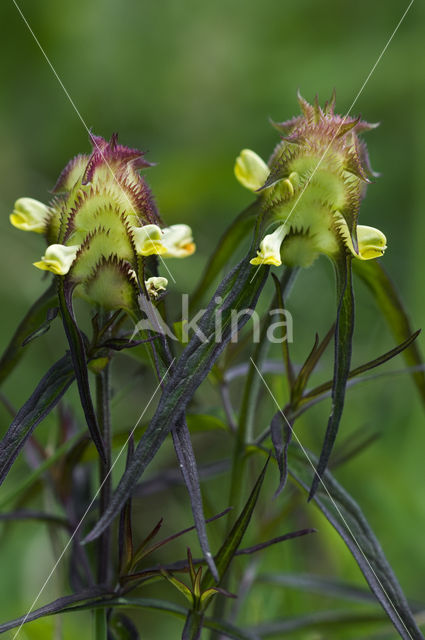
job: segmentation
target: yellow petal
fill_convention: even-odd
[[[266,235],[261,242],[259,250],[257,252],[257,256],[250,260],[250,264],[255,265],[270,265],[279,266],[282,264],[281,257],[281,246],[286,234],[286,225],[282,224],[271,234]]]
[[[252,191],[256,191],[262,187],[268,178],[270,171],[266,163],[253,151],[248,149],[244,149],[237,158],[235,163],[234,170],[235,175],[238,180],[243,186]]]
[[[357,225],[358,252],[355,251],[346,221],[342,215],[338,214],[338,218],[337,223],[338,229],[346,247],[348,248],[355,258],[362,260],[374,259],[383,255],[387,247],[387,240],[385,235],[379,230],[372,227],[361,225]]]
[[[53,244],[48,247],[45,254],[40,261],[33,263],[38,269],[50,271],[57,275],[64,275],[68,273],[79,249],[79,245],[75,245],[67,246],[59,244]]]
[[[387,247],[387,240],[385,235],[379,230],[375,228],[367,226],[359,225],[357,228],[358,243],[359,249],[359,254],[357,257],[363,260],[367,260],[377,258],[383,255]]]
[[[45,233],[49,211],[48,207],[42,203],[32,198],[20,198],[15,203],[13,212],[9,218],[12,225],[19,229],[26,231],[32,231],[38,233]]]
[[[133,238],[137,253],[142,256],[157,255],[163,255],[167,251],[162,242],[162,232],[159,226],[152,224],[132,228]]]
[[[163,229],[162,243],[165,248],[164,257],[171,257],[182,258],[187,257],[193,254],[196,248],[196,246],[193,241],[192,230],[188,225],[182,224],[177,224]]]

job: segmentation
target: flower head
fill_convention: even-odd
[[[140,151],[119,144],[115,133],[109,142],[98,136],[91,135],[93,149],[90,155],[80,154],[70,161],[60,175],[54,189],[55,196],[49,207],[31,198],[22,198],[16,202],[14,210],[10,217],[12,224],[19,228],[45,234],[48,246],[41,260],[34,263],[36,267],[67,278],[76,292],[87,299],[107,308],[129,308],[137,298],[139,282],[147,279],[149,264],[144,261],[148,256],[183,257],[190,255],[195,249],[190,228],[186,225],[163,226],[150,190],[139,170],[152,166]],[[158,290],[152,283],[152,296]]]
[[[283,262],[292,266],[309,266],[319,254],[325,254],[332,258],[344,252],[350,252],[355,258],[366,260],[381,256],[386,248],[386,239],[383,233],[372,227],[365,227],[357,224],[359,208],[368,182],[374,174],[371,168],[365,143],[359,138],[359,134],[378,126],[348,116],[343,117],[334,113],[335,97],[322,108],[316,103],[312,105],[298,95],[302,115],[285,122],[274,124],[282,136],[267,165],[252,151],[245,149],[236,160],[235,175],[244,186],[258,193],[265,213],[266,224],[276,226],[275,230],[263,238],[256,256],[251,260],[252,264],[279,265]]]

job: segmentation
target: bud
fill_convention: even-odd
[[[12,225],[19,229],[26,231],[32,231],[38,233],[45,233],[49,216],[49,208],[41,202],[31,198],[20,198],[15,203],[13,212],[10,216],[10,221]]]
[[[168,284],[168,280],[163,277],[152,277],[145,281],[146,290],[148,294],[151,298],[155,299],[159,296],[160,292],[165,291]]]
[[[386,248],[386,239],[383,233],[372,227],[357,225],[358,211],[368,183],[374,174],[370,166],[366,145],[358,135],[377,126],[351,117],[343,117],[334,113],[335,96],[322,108],[316,103],[312,105],[298,95],[302,115],[285,122],[275,124],[282,137],[267,165],[252,151],[245,149],[236,160],[235,173],[238,180],[247,188],[259,192],[267,226],[275,229],[263,238],[256,256],[250,262],[255,265],[267,264],[271,265],[310,266],[319,254],[324,254],[334,258],[344,252],[348,252],[358,259],[367,260],[381,256]]]

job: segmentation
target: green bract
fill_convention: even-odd
[[[309,266],[319,254],[325,254],[332,258],[344,252],[350,252],[355,258],[366,260],[381,256],[386,248],[386,239],[383,233],[373,227],[357,226],[359,206],[372,172],[365,143],[359,139],[358,134],[378,126],[350,117],[343,117],[334,113],[335,97],[322,109],[317,102],[312,106],[299,95],[302,115],[275,125],[282,134],[282,138],[267,164],[251,150],[244,149],[236,160],[235,176],[247,188],[258,193],[263,202],[266,224],[277,228],[263,238],[256,256],[250,262],[255,265],[267,264],[279,266],[282,262],[290,266]]]
[[[17,201],[10,219],[14,227],[45,234],[48,246],[41,260],[33,264],[38,268],[66,278],[77,293],[90,301],[108,309],[133,309],[140,291],[139,282],[145,280],[145,258],[151,255],[160,255],[164,257],[185,257],[192,254],[195,248],[190,227],[183,224],[163,228],[150,189],[138,171],[151,165],[140,151],[119,145],[115,133],[109,142],[98,136],[91,136],[93,147],[91,155],[79,155],[72,159],[62,172],[54,188],[55,198],[48,206],[30,198],[22,198]],[[148,294],[154,298],[166,287],[167,280],[152,276],[145,281]]]

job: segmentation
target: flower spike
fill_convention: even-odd
[[[48,244],[44,257],[33,265],[65,278],[68,290],[105,309],[124,309],[131,314],[138,309],[137,297],[141,294],[140,283],[145,281],[147,294],[155,299],[166,288],[167,280],[158,276],[149,279],[144,258],[154,255],[169,257],[187,257],[195,251],[191,228],[187,225],[179,224],[163,228],[150,189],[138,171],[151,165],[141,151],[119,144],[117,134],[113,134],[109,141],[91,134],[92,150],[91,155],[79,154],[66,165],[53,190],[56,195],[48,206],[30,198],[22,198],[16,202],[10,221],[15,227],[44,234]]]
[[[262,203],[266,224],[280,224],[275,232],[264,237],[256,256],[251,260],[251,264],[269,264],[277,266],[283,263],[292,266],[310,266],[321,253],[335,260],[340,253],[348,250],[356,259],[367,260],[382,256],[386,248],[386,239],[383,233],[371,227],[358,226],[357,221],[360,204],[373,172],[370,166],[366,145],[357,135],[375,127],[359,118],[335,114],[335,96],[321,109],[317,97],[311,106],[298,92],[298,99],[303,115],[273,125],[282,133],[282,138],[267,164],[252,151],[244,149],[236,160],[235,175],[241,184],[252,191],[257,191]]]

